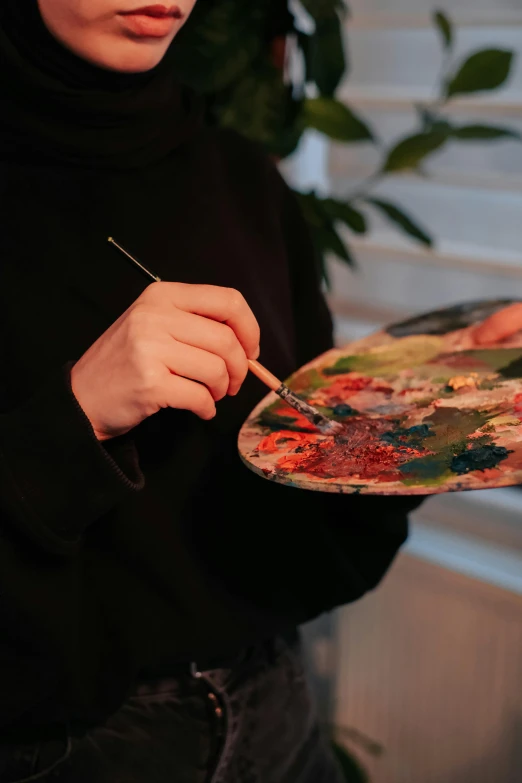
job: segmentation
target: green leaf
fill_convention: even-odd
[[[453,29],[451,21],[443,11],[438,10],[433,13],[433,20],[441,35],[443,43],[445,49],[450,49],[453,42]]]
[[[331,281],[326,255],[320,255],[319,260],[319,266],[321,277],[325,284],[327,289],[331,291]]]
[[[298,191],[293,191],[299,202],[303,216],[308,224],[322,278],[325,282],[328,288],[330,288],[330,282],[326,256],[328,251],[324,248],[328,243],[325,237],[324,231],[328,232],[329,225],[326,216],[320,207],[320,201],[314,191],[307,193],[302,193]]]
[[[303,104],[302,121],[305,127],[314,128],[335,140],[348,142],[373,140],[373,134],[365,122],[358,117],[344,104],[331,98],[323,97],[312,99],[306,99]]]
[[[418,134],[402,139],[388,154],[382,170],[385,172],[397,171],[407,169],[415,169],[420,162],[426,157],[431,154],[444,145],[448,137],[448,133],[442,129],[437,129]]]
[[[301,0],[301,4],[314,20],[319,20],[329,18],[334,14],[338,14],[344,17],[348,12],[348,7],[345,0]]]
[[[501,86],[507,79],[510,73],[513,61],[513,52],[499,49],[485,49],[475,53],[467,59],[446,86],[446,94],[448,98],[458,94],[467,94],[482,91],[493,90]]]
[[[353,756],[351,756],[345,748],[337,743],[333,743],[332,745],[335,756],[341,768],[346,783],[369,783],[369,778],[366,772],[356,760]]]
[[[330,18],[317,20],[315,33],[310,36],[305,58],[306,66],[306,80],[316,84],[321,94],[327,96],[332,96],[339,85],[346,70],[346,62],[342,29],[339,16],[335,14]]]
[[[284,158],[295,150],[302,134],[303,129],[299,121],[300,115],[300,103],[293,98],[291,87],[284,84],[278,69],[269,62],[265,61],[257,64],[256,70],[250,69],[234,84],[233,88],[220,95],[214,107],[214,112],[219,125],[230,128],[263,145],[270,153]]]
[[[294,192],[300,204],[301,210],[305,218],[312,228],[323,227],[328,223],[328,219],[324,211],[320,206],[321,200],[319,199],[314,191],[307,193],[302,193],[294,190]]]
[[[403,232],[425,245],[429,247],[433,247],[433,239],[427,234],[425,230],[412,220],[412,218],[405,213],[399,208],[389,202],[375,198],[367,198],[366,201],[371,204],[379,210],[390,220],[396,225],[401,228]]]
[[[364,214],[347,203],[329,198],[321,201],[320,206],[331,220],[343,222],[355,233],[364,235],[367,231],[367,222]]]
[[[367,232],[367,223],[364,214],[346,202],[341,201],[330,198],[322,198],[316,195],[315,190],[307,193],[296,192],[302,211],[310,225],[314,227],[327,227],[332,225],[337,221],[345,223],[354,233],[363,234]]]
[[[415,107],[424,131],[431,130],[433,125],[437,120],[437,115],[433,113],[430,109],[420,104],[416,104]]]
[[[459,128],[453,128],[451,133],[452,137],[461,140],[495,140],[505,138],[510,138],[518,140],[522,140],[522,133],[508,128],[481,125],[476,124],[474,125],[462,126]]]
[[[430,130],[433,132],[440,133],[447,137],[451,134],[452,128],[449,122],[443,119],[439,118],[435,118],[435,119]]]
[[[347,726],[333,726],[333,737],[344,738],[355,744],[368,754],[375,758],[379,758],[384,754],[385,750],[382,744],[369,737],[356,728]]]
[[[326,200],[319,198],[314,191],[307,193],[294,192],[299,202],[303,215],[309,226],[316,255],[320,265],[322,276],[329,288],[329,282],[327,260],[328,255],[332,254],[354,269],[357,265],[349,249],[338,234],[334,225],[334,218],[330,216],[324,206]]]
[[[323,254],[330,253],[337,257],[351,266],[355,265],[352,257],[346,245],[340,237],[332,224],[315,230],[315,236],[319,242],[319,246]]]
[[[253,61],[264,51],[266,45],[265,34],[269,19],[269,5],[261,0],[251,0],[247,3],[239,3],[235,0],[219,0],[219,2],[197,4],[188,22],[180,32],[171,51],[171,63],[180,80],[199,92],[204,94],[216,92],[230,86],[248,70],[252,70]]]

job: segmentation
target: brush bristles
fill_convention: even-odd
[[[328,418],[321,413],[313,406],[304,400],[298,395],[283,384],[277,391],[280,397],[285,400],[288,404],[300,413],[318,429],[322,434],[333,435],[340,434],[343,430],[343,425],[336,421]]]

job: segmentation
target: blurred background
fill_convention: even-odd
[[[288,0],[201,0],[180,39],[178,65],[186,79],[208,96],[211,119],[256,139],[275,157],[300,198],[317,250],[336,324],[339,345],[416,313],[469,300],[522,296],[522,0]],[[515,488],[432,498],[414,515],[410,540],[381,587],[361,601],[320,619],[305,630],[321,715],[342,749],[347,781],[381,783],[520,783],[522,779],[522,490]]]
[[[316,623],[308,632],[322,708],[341,729],[340,737],[364,764],[369,780],[379,783],[521,783],[522,774],[522,492],[517,488],[439,497],[429,500],[414,517],[409,543],[380,589],[360,602]],[[466,300],[500,297],[522,298],[522,143],[506,136],[491,143],[477,140],[436,151],[425,163],[426,178],[413,171],[398,171],[376,186],[372,193],[400,204],[436,237],[432,250],[412,243],[392,229],[385,219],[374,214],[370,232],[349,237],[360,268],[355,272],[339,261],[330,261],[330,300],[336,316],[338,342],[343,343],[414,313]],[[415,120],[415,104],[432,101],[441,69],[440,41],[434,33],[431,0],[351,0],[351,18],[345,21],[352,70],[336,95],[371,122],[387,144],[410,133]],[[299,189],[325,191],[342,198],[373,173],[379,152],[373,147],[338,144],[311,130],[288,170]],[[450,0],[442,6],[458,26],[453,47],[457,60],[478,49],[496,47],[522,54],[522,5],[519,0]],[[522,131],[522,59],[517,58],[507,81],[497,90],[456,97],[444,112],[457,124],[480,122]]]

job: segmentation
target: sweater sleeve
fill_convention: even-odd
[[[29,400],[16,408],[0,415],[0,507],[3,524],[10,524],[53,554],[66,554],[75,549],[86,527],[106,513],[128,495],[141,489],[144,483],[132,437],[126,436],[109,441],[104,445],[98,441],[87,417],[72,392],[70,374],[72,362],[51,375]]]

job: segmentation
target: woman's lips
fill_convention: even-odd
[[[143,37],[162,38],[168,36],[172,31],[176,21],[182,19],[184,15],[180,8],[176,6],[151,5],[127,12],[122,12],[119,14],[122,18],[126,27],[130,33],[137,37]]]

